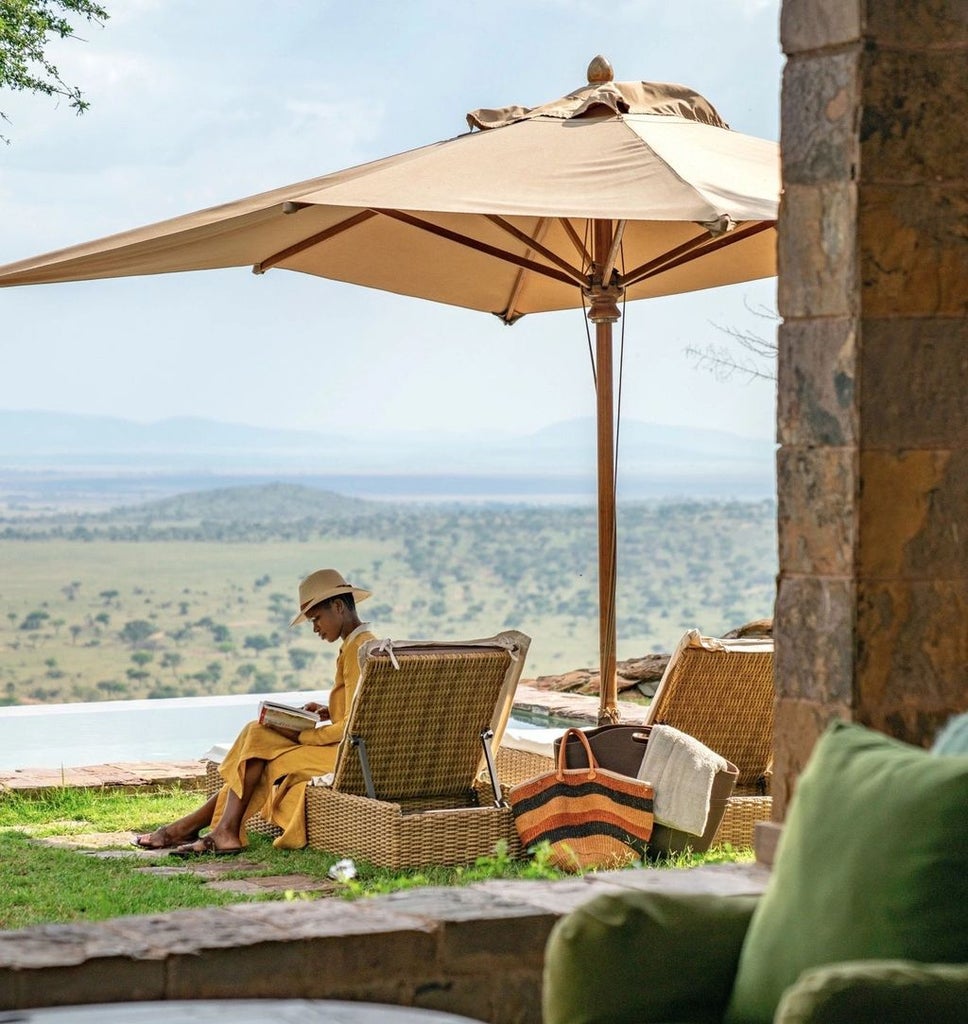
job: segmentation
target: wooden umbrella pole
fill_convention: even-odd
[[[616,542],[612,356],[612,322],[597,322],[596,326],[598,520],[600,693],[599,725],[618,722],[616,671],[616,624],[615,620],[616,576],[615,556]]]
[[[597,270],[608,262],[613,238],[612,225],[607,221],[597,221],[594,226],[593,246],[594,264],[592,285],[588,290],[590,305],[588,317],[596,325],[596,383],[598,510],[600,696],[599,725],[618,723],[616,668],[616,501],[615,486],[612,324],[620,318],[618,304],[622,289],[597,277]]]

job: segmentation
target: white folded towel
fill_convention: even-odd
[[[650,783],[654,788],[654,820],[658,823],[698,836],[704,833],[709,813],[711,790],[716,773],[729,767],[726,760],[691,736],[669,726],[656,725],[651,728],[644,756],[637,775],[638,779]]]

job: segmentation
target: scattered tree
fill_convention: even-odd
[[[288,657],[293,669],[298,672],[306,669],[316,659],[316,653],[305,649],[293,647],[288,650]]]
[[[122,628],[119,635],[122,641],[133,646],[144,643],[156,630],[155,626],[150,622],[146,620],[130,620]]]
[[[29,613],[21,623],[19,629],[30,632],[40,629],[50,617],[48,613],[42,610],[36,610]]]

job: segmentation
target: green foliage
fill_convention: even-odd
[[[291,666],[296,671],[302,671],[307,668],[316,659],[316,652],[301,648],[293,648],[288,649],[288,655]]]
[[[90,107],[78,87],[69,85],[62,80],[57,69],[45,54],[51,37],[68,38],[77,36],[69,15],[76,15],[90,23],[101,24],[110,17],[104,8],[91,0],[0,0],[0,87],[15,91],[28,91],[54,97],[64,97],[78,115]],[[0,118],[7,119],[0,111]]]
[[[42,610],[35,610],[26,615],[19,628],[24,631],[35,631],[43,627],[43,626],[50,617],[48,613]]]
[[[251,649],[257,651],[262,651],[274,646],[276,646],[273,642],[271,638],[261,634],[256,635],[250,635],[245,638],[243,646],[247,649]]]
[[[146,620],[132,620],[125,623],[119,634],[121,641],[132,646],[143,643],[156,632],[156,627],[150,622]]]

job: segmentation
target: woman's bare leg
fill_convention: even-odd
[[[211,824],[218,794],[215,794],[197,809],[179,819],[152,832],[135,836],[134,844],[144,849],[164,849],[181,845],[197,839],[201,830]]]
[[[245,762],[243,777],[243,788],[241,796],[229,789],[221,816],[204,839],[197,839],[197,831],[193,841],[188,840],[177,849],[187,853],[238,850],[242,846],[240,832],[243,815],[261,778],[267,762],[262,759],[251,758]],[[209,822],[214,809],[214,801],[209,814]]]

